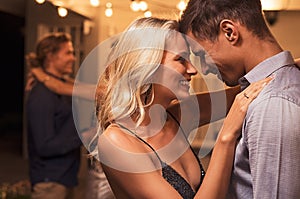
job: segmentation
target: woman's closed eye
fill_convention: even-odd
[[[186,65],[186,64],[188,60],[182,56],[178,55],[180,56],[176,57],[175,61],[177,61],[181,63],[182,65]]]

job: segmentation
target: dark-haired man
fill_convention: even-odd
[[[228,198],[269,198],[300,198],[300,151],[300,120],[300,70],[296,66],[290,52],[283,50],[271,33],[264,19],[260,0],[190,0],[180,20],[180,31],[185,33],[201,45],[192,47],[195,54],[207,54],[212,58],[218,68],[224,82],[229,86],[240,85],[242,89],[246,88],[249,84],[275,74],[274,80],[269,83],[249,107],[242,130],[242,136],[237,146],[229,194]],[[243,97],[248,98],[247,93]]]

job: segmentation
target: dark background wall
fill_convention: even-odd
[[[0,135],[9,133],[13,133],[22,134],[22,121],[23,103],[23,99],[24,91],[23,93],[24,83],[24,17],[18,16],[4,12],[0,12],[0,66],[1,70],[0,85],[1,100],[0,127]]]

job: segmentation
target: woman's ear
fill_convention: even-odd
[[[232,21],[227,19],[220,21],[220,33],[224,35],[227,41],[228,40],[231,44],[235,45],[238,41],[239,37],[239,32],[236,25],[237,24]]]

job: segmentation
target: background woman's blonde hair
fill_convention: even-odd
[[[140,125],[145,116],[145,108],[147,105],[142,99],[142,95],[153,93],[152,88],[152,76],[161,63],[165,47],[166,40],[171,36],[171,32],[178,29],[178,25],[177,21],[157,18],[141,18],[132,22],[128,28],[120,37],[112,49],[109,57],[106,72],[99,78],[96,93],[96,113],[99,124],[98,136],[111,123],[126,118],[130,118],[134,113],[136,119],[135,123],[136,127]]]

